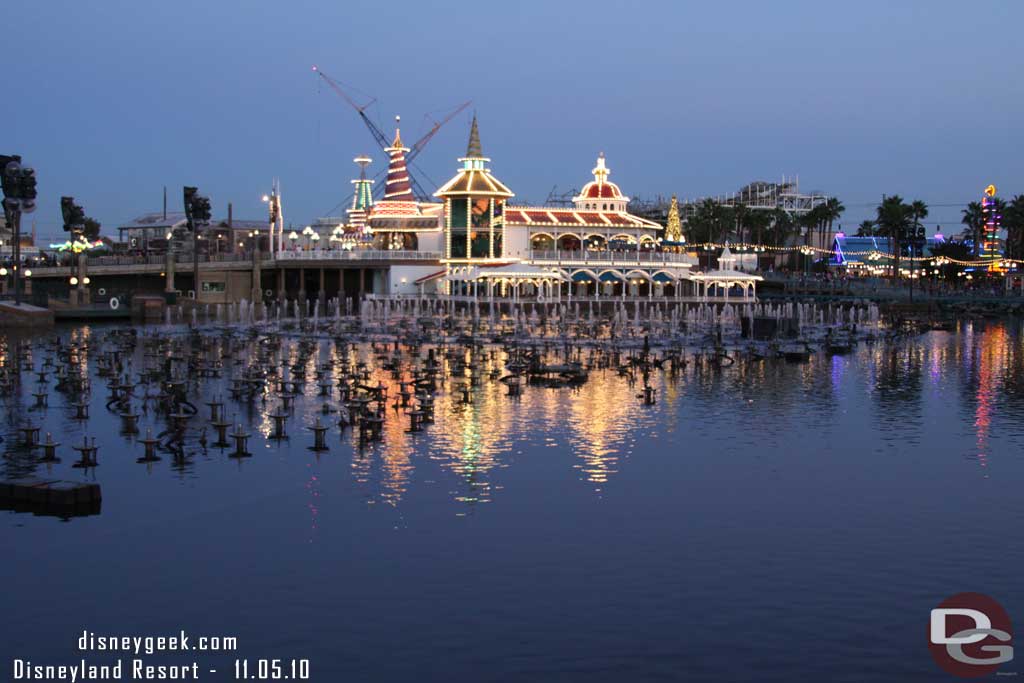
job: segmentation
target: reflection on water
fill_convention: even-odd
[[[975,443],[965,456],[986,468],[992,455],[991,433],[1003,409],[1015,416],[1021,409],[1024,380],[1024,354],[1019,353],[1020,325],[1012,324],[964,325],[958,334],[936,333],[905,342],[862,345],[853,356],[817,356],[801,365],[743,360],[726,367],[692,363],[675,378],[659,372],[650,377],[660,396],[658,406],[643,406],[637,397],[637,378],[611,369],[594,370],[585,386],[569,389],[529,389],[518,397],[509,397],[503,385],[492,380],[503,371],[506,355],[493,349],[480,355],[482,381],[472,390],[470,403],[462,400],[461,390],[472,374],[461,366],[453,375],[446,359],[433,427],[414,434],[396,400],[385,424],[383,442],[359,447],[351,431],[343,432],[327,459],[345,458],[367,501],[397,506],[417,479],[436,481],[442,471],[451,475],[444,487],[453,502],[467,506],[493,502],[502,485],[494,480],[494,472],[513,465],[515,453],[524,443],[571,455],[570,465],[595,493],[601,493],[633,456],[638,435],[653,432],[671,434],[684,447],[687,433],[721,433],[723,446],[738,441],[755,448],[758,441],[777,442],[771,429],[757,435],[743,429],[749,406],[759,415],[795,410],[811,421],[842,419],[844,395],[864,394],[884,445],[917,447],[925,436],[918,430],[928,398],[960,404],[971,417]],[[105,409],[102,383],[89,359],[110,351],[88,326],[66,331],[68,374],[92,381],[90,420],[71,420],[68,398],[55,396],[47,409],[32,405],[33,375],[54,357],[40,340],[5,339],[0,350],[0,368],[24,368],[5,398],[5,444],[16,444],[19,424],[36,421],[67,443],[87,435],[98,438],[105,456],[112,448],[138,451],[135,435],[116,436],[118,420]],[[272,441],[273,421],[269,416],[277,399],[269,387],[258,400],[228,402],[228,420],[248,426],[262,442],[257,450],[293,457],[305,453],[310,427],[319,416],[326,425],[336,418],[319,410],[326,402],[312,376],[322,363],[334,364],[329,380],[365,367],[368,384],[383,383],[390,396],[398,396],[400,379],[380,367],[386,357],[365,346],[344,357],[331,342],[321,341],[311,355],[301,355],[298,342],[286,339],[273,361],[287,368],[287,377],[304,376],[287,440]],[[150,476],[169,469],[181,481],[201,475],[203,466],[220,459],[219,451],[199,444],[213,439],[202,408],[185,432],[184,445],[190,457],[143,466]],[[195,405],[229,393],[230,377],[246,365],[245,346],[221,341],[213,334],[206,355],[225,354],[223,377],[191,382]],[[9,447],[2,464],[3,477],[52,474],[60,465],[37,463],[31,455]],[[165,344],[156,351],[140,346],[124,367],[128,374],[173,356],[176,350]],[[168,425],[138,389],[141,431],[163,432]],[[315,530],[319,481],[314,473],[308,480],[312,526]],[[239,470],[260,465],[239,459],[232,465]],[[104,480],[95,469],[82,474]]]
[[[97,480],[105,492],[102,513],[60,525],[52,519],[11,512],[0,518],[0,544],[18,549],[14,562],[0,563],[0,585],[12,586],[0,635],[11,652],[41,660],[66,657],[70,615],[87,614],[109,632],[181,629],[242,635],[248,657],[313,656],[318,679],[413,680],[431,663],[430,679],[477,680],[498,661],[511,679],[562,680],[934,680],[935,671],[921,640],[928,609],[952,593],[975,589],[992,594],[1013,614],[1024,614],[1018,586],[1024,551],[1014,542],[1024,510],[1019,492],[1024,470],[1024,361],[1021,323],[962,324],[957,331],[858,346],[850,355],[815,354],[806,364],[751,360],[738,351],[731,365],[691,361],[677,374],[651,373],[658,404],[642,405],[640,377],[595,366],[587,383],[575,389],[526,386],[516,398],[495,378],[505,373],[505,352],[493,346],[472,357],[440,348],[434,423],[416,433],[398,400],[402,382],[432,349],[407,350],[399,377],[384,365],[392,350],[361,345],[345,351],[326,338],[311,345],[283,335],[279,345],[213,329],[202,336],[200,361],[220,363],[220,377],[198,378],[198,366],[187,367],[188,395],[199,414],[186,420],[181,458],[162,450],[160,462],[139,465],[140,436],[122,435],[99,370],[117,347],[116,328],[63,329],[66,373],[90,382],[90,419],[76,420],[70,394],[52,391],[58,359],[47,338],[0,338],[1,475]],[[120,360],[135,384],[140,433],[164,434],[172,423],[151,398],[160,388],[137,381],[147,368],[181,363],[189,334],[157,328],[141,330],[135,349]],[[384,384],[388,397],[382,441],[361,445],[352,428],[338,429],[337,392],[321,397],[316,372],[332,381],[357,373],[365,385]],[[280,390],[268,384],[251,398],[232,398],[233,380],[254,364],[274,365],[291,378],[303,376],[284,440],[271,440]],[[213,443],[206,401],[224,399],[226,419],[252,433],[250,458],[232,459]],[[44,463],[16,443],[26,420],[61,440],[60,463]],[[70,444],[96,437],[100,467],[73,471]],[[49,407],[35,407],[36,375],[48,363]],[[311,425],[328,424],[329,452],[313,453]],[[739,642],[744,646],[709,665],[708,655]],[[818,643],[811,659],[792,643]],[[57,559],[96,558],[66,569]],[[863,675],[866,641],[874,669]],[[692,614],[715,615],[695,629]],[[127,592],[133,600],[95,600]],[[879,623],[888,624],[887,638],[876,638]],[[464,401],[462,386],[479,381]]]

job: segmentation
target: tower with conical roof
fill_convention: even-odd
[[[360,168],[360,174],[358,179],[352,181],[354,188],[352,205],[347,211],[350,226],[362,231],[366,223],[367,217],[373,206],[372,189],[373,180],[366,177],[366,167],[373,161],[366,155],[360,155],[353,160]]]
[[[685,241],[682,234],[677,196],[674,193],[671,198],[664,238],[664,242],[669,243],[681,243]]]
[[[383,198],[373,206],[371,216],[421,216],[419,205],[412,191],[406,164],[405,155],[410,149],[403,146],[398,125],[400,117],[396,116],[396,132],[391,146],[385,149],[389,156],[389,164]]]
[[[506,186],[493,176],[486,165],[490,160],[483,156],[476,115],[473,116],[466,156],[458,160],[463,164],[456,174],[434,194],[443,200],[445,205],[445,255],[447,260],[460,261],[501,258],[503,252],[504,224],[503,220],[505,201],[515,195]]]

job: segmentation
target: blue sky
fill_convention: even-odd
[[[883,192],[923,199],[933,206],[930,222],[958,223],[960,207],[993,181],[1004,197],[1023,192],[1021,115],[1024,105],[1019,40],[1024,4],[1015,1],[787,2],[421,2],[115,1],[80,2],[39,0],[5,8],[6,55],[19,77],[7,80],[3,153],[20,153],[39,175],[40,207],[34,217],[42,234],[60,228],[59,195],[73,194],[108,230],[137,214],[160,209],[163,186],[168,186],[171,208],[178,209],[182,184],[195,184],[212,197],[215,215],[223,215],[230,200],[238,218],[263,218],[260,196],[277,176],[282,184],[286,220],[302,225],[349,197],[356,153],[369,152],[379,171],[384,158],[348,104],[317,82],[311,64],[379,100],[369,111],[391,135],[393,115],[401,114],[407,144],[427,129],[426,112],[439,116],[462,100],[473,99],[491,169],[524,200],[541,203],[555,184],[563,191],[586,182],[598,151],[605,151],[613,178],[630,196],[696,196],[732,192],[750,180],[799,174],[802,188],[837,195],[849,208],[842,222],[851,226],[869,215]],[[439,133],[418,161],[428,176],[439,183],[451,176],[466,145],[468,111]]]

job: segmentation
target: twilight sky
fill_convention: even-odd
[[[555,184],[563,191],[586,183],[598,152],[604,150],[614,179],[628,196],[696,196],[732,192],[751,180],[799,175],[802,189],[837,195],[848,207],[842,223],[849,228],[870,215],[883,192],[922,199],[933,207],[929,223],[958,226],[960,207],[993,181],[1005,197],[1024,192],[1020,27],[1024,21],[1024,2],[922,0],[834,2],[611,1],[421,2],[153,0],[37,1],[4,8],[7,68],[19,74],[7,82],[2,153],[19,153],[38,170],[40,197],[35,219],[43,235],[60,231],[59,195],[73,194],[110,234],[118,223],[161,207],[162,186],[168,186],[170,209],[180,210],[182,184],[195,184],[211,197],[216,217],[233,201],[236,218],[264,218],[260,197],[275,176],[282,182],[285,220],[301,226],[348,198],[356,153],[369,152],[378,171],[385,158],[348,104],[318,82],[311,65],[379,100],[368,112],[391,136],[394,114],[401,114],[407,145],[427,129],[427,112],[439,117],[460,102],[472,98],[492,170],[523,200],[540,204]],[[429,177],[439,184],[452,175],[467,143],[469,111],[443,129],[417,161]]]

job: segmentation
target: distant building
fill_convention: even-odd
[[[825,203],[829,197],[821,192],[801,193],[799,185],[799,178],[788,178],[784,176],[779,183],[759,180],[749,183],[733,194],[699,198],[685,201],[682,207],[684,219],[693,215],[698,205],[706,199],[728,206],[743,205],[750,210],[773,210],[780,209],[795,216],[806,214],[817,206]]]
[[[872,236],[848,236],[838,233],[832,243],[833,254],[829,261],[829,266],[854,270],[877,270],[886,268],[891,265],[893,254],[892,240],[888,237]],[[925,256],[931,255],[933,246],[946,241],[940,233],[927,239],[920,255]],[[910,254],[904,246],[902,258],[906,258]]]
[[[187,224],[184,212],[158,212],[143,215],[117,228],[120,242],[127,244],[128,248],[149,251],[155,248],[161,250],[166,249],[167,235],[186,228]]]

